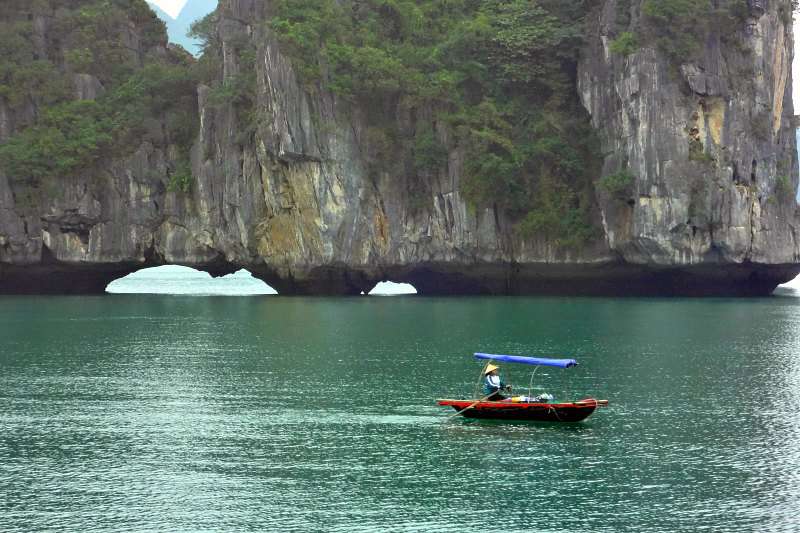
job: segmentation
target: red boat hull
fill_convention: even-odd
[[[477,402],[468,400],[452,400],[444,399],[437,402],[440,406],[450,406],[466,418],[491,419],[520,420],[551,422],[578,422],[584,420],[593,413],[598,406],[604,406],[608,404],[608,400],[597,400],[590,398],[575,402],[563,403],[517,403],[505,401],[496,402],[488,401]]]

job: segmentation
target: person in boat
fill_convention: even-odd
[[[483,389],[484,395],[488,401],[501,401],[508,398],[500,392],[505,390],[510,391],[511,387],[506,385],[498,373],[499,367],[490,363],[486,368],[484,376],[484,385]]]

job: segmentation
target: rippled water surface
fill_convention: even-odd
[[[277,297],[194,297],[117,295],[80,298],[0,298],[0,531],[362,531],[799,531],[800,517],[800,298],[682,300],[503,298],[415,298],[288,299]],[[435,405],[434,398],[471,395],[480,365],[470,357],[473,351],[576,357],[582,365],[572,370],[538,370],[533,383],[563,400],[592,395],[612,402],[582,424],[564,426],[466,421]],[[513,384],[528,387],[528,369],[510,367]]]

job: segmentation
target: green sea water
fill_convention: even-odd
[[[366,297],[341,299],[111,295],[103,297],[0,297],[0,531],[541,531],[545,532],[692,531],[800,531],[800,298],[785,296],[760,299],[655,299]],[[564,401],[589,396],[609,399],[610,405],[576,426],[486,422],[451,418],[433,399],[471,396],[480,366],[471,356],[474,351],[577,358],[581,365],[571,370],[539,369],[533,386]],[[529,386],[528,369],[505,366],[517,388]]]

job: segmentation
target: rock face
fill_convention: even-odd
[[[599,197],[608,244],[625,262],[664,266],[739,265],[751,267],[756,275],[780,271],[780,265],[798,262],[797,222],[794,193],[797,183],[797,164],[791,95],[792,29],[779,14],[777,2],[750,2],[750,16],[735,46],[724,46],[719,38],[708,40],[701,61],[680,66],[680,72],[674,72],[652,49],[644,48],[626,57],[614,56],[609,49],[617,3],[606,2],[580,68],[579,89],[583,101],[603,139],[606,171],[626,165],[637,178],[633,193],[624,203],[615,198]],[[781,187],[792,183],[781,197]]]
[[[188,193],[167,191],[167,176],[175,158],[173,146],[144,141],[130,156],[109,164],[107,180],[67,175],[46,202],[27,202],[0,168],[0,293],[101,292],[111,280],[149,265],[182,264],[222,275],[245,267],[284,294],[360,294],[382,280],[409,282],[424,294],[765,294],[800,272],[795,195],[799,178],[791,96],[792,27],[784,23],[776,2],[757,2],[734,47],[709,36],[702,59],[673,69],[656,49],[645,47],[626,57],[611,54],[616,0],[604,0],[590,16],[596,19],[578,69],[579,94],[603,142],[604,176],[626,166],[636,179],[623,197],[597,188],[597,217],[603,237],[579,251],[563,250],[538,239],[522,239],[503,211],[471,209],[459,193],[464,155],[454,148],[445,171],[430,177],[425,202],[415,201],[403,176],[368,171],[364,145],[368,130],[357,109],[322,91],[306,92],[273,36],[262,27],[269,3],[253,0],[220,1],[218,27],[224,76],[231,79],[242,69],[236,46],[244,36],[255,45],[258,121],[254,129],[245,125],[232,106],[214,105],[207,86],[197,88],[201,127],[191,155],[194,180]],[[29,111],[9,108],[0,98],[0,142],[10,137]],[[104,90],[97,80],[80,74],[73,80],[77,98],[94,98]],[[637,2],[630,2],[633,20],[638,16]]]

